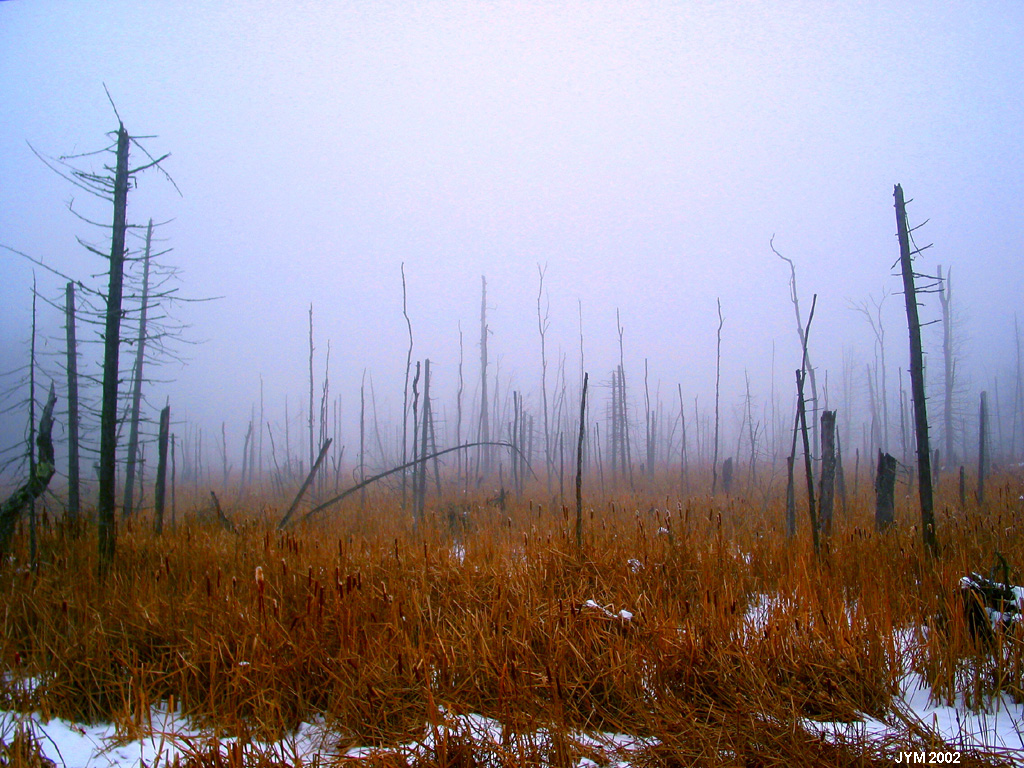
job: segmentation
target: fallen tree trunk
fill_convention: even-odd
[[[47,401],[40,419],[37,438],[38,455],[34,470],[25,484],[6,499],[0,509],[0,558],[6,553],[9,543],[21,514],[32,502],[44,493],[55,471],[54,450],[52,439],[53,413],[57,397],[52,382]]]
[[[408,462],[366,479],[343,492],[313,508],[305,514],[301,521],[305,522],[318,513],[334,505],[353,493],[386,477],[420,464],[425,465],[427,461],[449,453],[476,447],[505,447],[519,454],[518,449],[512,444],[501,441],[479,441],[464,444],[442,450],[430,455],[419,457],[413,461]],[[537,477],[527,462],[527,467],[535,478]]]

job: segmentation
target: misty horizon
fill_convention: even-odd
[[[646,391],[672,430],[681,386],[689,419],[710,415],[715,399],[717,300],[722,303],[721,459],[737,453],[749,376],[753,417],[765,432],[761,452],[791,419],[800,353],[786,265],[768,243],[795,263],[802,316],[818,295],[809,348],[820,388],[818,409],[837,408],[846,445],[863,451],[876,339],[859,307],[883,300],[890,451],[899,456],[900,369],[908,391],[906,318],[898,273],[892,185],[903,184],[918,245],[920,272],[950,269],[959,345],[958,452],[971,456],[980,391],[988,390],[1001,460],[1020,460],[1016,318],[1024,279],[1019,84],[1024,67],[1015,52],[1024,21],[1020,9],[830,8],[647,4],[635,7],[518,5],[372,8],[252,4],[242,13],[204,4],[182,19],[171,5],[6,3],[0,6],[0,61],[7,119],[0,131],[0,242],[103,291],[105,262],[80,248],[78,236],[102,248],[103,235],[66,208],[102,223],[110,212],[59,178],[32,153],[55,157],[103,149],[117,123],[105,86],[129,132],[138,136],[174,181],[148,170],[129,195],[129,222],[161,221],[161,261],[179,270],[182,296],[219,299],[175,308],[190,340],[145,393],[149,420],[169,400],[178,436],[201,428],[212,456],[223,423],[235,465],[262,388],[268,423],[283,430],[285,396],[300,435],[308,396],[308,310],[313,307],[317,407],[330,343],[330,397],[339,397],[346,466],[356,461],[360,385],[372,377],[381,432],[393,458],[401,419],[408,336],[401,303],[404,267],[415,361],[430,358],[439,439],[451,443],[461,348],[465,410],[479,408],[480,279],[488,279],[489,373],[499,390],[498,418],[506,423],[511,391],[522,392],[536,428],[542,416],[538,269],[544,269],[548,398],[571,415],[579,400],[580,350],[592,385],[590,423],[603,422],[619,352],[618,315],[633,430],[642,435]],[[42,298],[60,301],[64,282],[10,251],[1,253],[3,371],[27,363],[33,273]],[[41,388],[60,378],[63,316],[40,302]],[[941,323],[925,327],[933,444],[940,440]],[[1,416],[2,448],[21,440],[28,412],[18,407]],[[938,299],[923,297],[922,320],[939,320]],[[127,345],[120,352],[127,390],[131,353]],[[83,365],[98,370],[95,356],[83,349]]]

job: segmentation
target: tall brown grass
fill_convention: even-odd
[[[349,504],[323,520],[278,534],[273,501],[259,500],[224,509],[238,523],[235,533],[192,514],[157,538],[144,518],[120,530],[116,562],[102,582],[97,578],[94,537],[68,538],[58,525],[43,526],[38,572],[25,567],[24,541],[0,572],[0,662],[8,673],[0,687],[0,706],[82,721],[112,720],[126,739],[148,732],[152,705],[171,705],[216,737],[238,737],[232,747],[205,746],[191,757],[195,764],[261,764],[255,742],[277,740],[304,722],[320,716],[342,754],[350,746],[387,746],[414,740],[442,724],[444,713],[480,713],[503,724],[503,765],[572,764],[587,753],[573,734],[618,731],[651,740],[631,758],[643,765],[889,765],[896,748],[936,739],[921,723],[907,727],[905,739],[886,744],[830,744],[796,725],[802,718],[851,721],[861,714],[889,717],[902,674],[902,643],[937,695],[976,704],[998,692],[1024,699],[1024,656],[1019,633],[999,635],[994,649],[974,641],[963,621],[957,588],[960,575],[990,568],[997,550],[1018,568],[1024,561],[1024,505],[1020,477],[1003,476],[985,507],[955,508],[951,489],[939,489],[938,520],[942,554],[934,562],[923,553],[912,497],[900,498],[897,527],[882,536],[874,532],[869,495],[852,496],[820,558],[814,558],[808,532],[791,542],[784,537],[781,494],[677,498],[666,478],[656,492],[589,498],[583,552],[577,552],[569,512],[548,500],[512,499],[504,510],[486,504],[484,497],[436,502],[416,530],[388,495],[371,495],[365,508]],[[420,765],[476,765],[470,737],[448,729]],[[999,764],[997,755],[966,753],[961,764]],[[386,765],[397,753],[380,752],[372,761]],[[537,746],[536,733],[549,734],[547,747]]]

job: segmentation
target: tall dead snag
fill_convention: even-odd
[[[308,313],[309,323],[309,356],[308,360],[309,366],[309,388],[308,411],[308,445],[309,467],[312,468],[315,461],[314,434],[314,393],[315,389],[314,380],[314,353],[313,330],[313,306],[311,302]]]
[[[134,510],[134,489],[139,451],[139,427],[141,404],[141,393],[144,376],[145,351],[147,334],[147,317],[149,300],[150,266],[153,226],[153,222],[151,218],[148,223],[145,242],[142,295],[140,311],[139,332],[136,342],[136,354],[133,378],[128,450],[122,513],[122,519],[127,519]]]
[[[418,523],[423,522],[425,511],[425,503],[428,469],[427,465],[429,432],[431,424],[430,407],[430,361],[428,357],[424,362],[424,381],[422,415],[422,424],[420,430],[419,464],[414,483],[414,520]]]
[[[720,382],[721,344],[721,333],[724,322],[721,310],[721,306],[720,299],[717,299],[718,316],[719,320],[717,335],[716,375],[714,440],[712,464],[713,476],[712,496],[717,490],[718,469],[717,465],[719,448],[719,419]]]
[[[154,522],[156,535],[162,534],[166,492],[167,461],[169,434],[170,405],[166,405],[161,411],[160,416],[158,440],[158,464],[155,491],[155,518]]]
[[[538,264],[539,282],[537,301],[537,317],[541,351],[541,396],[543,416],[546,479],[548,496],[552,496],[552,489],[551,476],[553,471],[552,444],[550,432],[546,383],[547,362],[546,355],[546,335],[549,325],[549,302],[542,308],[543,285],[546,269]]]
[[[977,499],[979,504],[984,503],[985,480],[988,467],[987,445],[988,441],[988,423],[987,392],[983,391],[980,395],[979,420],[978,478]]]
[[[27,482],[0,505],[0,568],[6,561],[6,554],[10,540],[20,517],[26,508],[30,507],[35,500],[44,493],[55,471],[54,454],[52,439],[53,412],[56,401],[55,388],[51,382],[48,398],[41,415],[35,441],[38,452]]]
[[[836,454],[836,411],[825,411],[821,415],[822,461],[820,484],[819,523],[822,535],[826,537],[830,537],[832,527],[837,459]]]
[[[109,262],[109,281],[106,305],[100,434],[99,479],[97,508],[99,571],[105,573],[114,556],[116,544],[115,496],[119,354],[125,248],[127,194],[129,183],[129,135],[121,122],[117,132],[116,164],[114,182],[112,235]]]
[[[582,530],[583,524],[582,501],[582,473],[584,440],[586,419],[586,399],[588,383],[588,374],[584,372],[581,400],[578,438],[577,445],[576,480],[576,507],[575,536],[577,551],[582,552]]]
[[[787,467],[786,513],[786,527],[787,537],[794,538],[796,534],[795,480],[794,475],[795,449],[795,442],[794,444],[794,450],[790,455],[786,457]],[[794,437],[796,433],[794,430]]]
[[[910,368],[917,448],[918,474],[923,543],[930,555],[938,555],[938,546],[933,509],[931,460],[925,393],[923,355],[915,278],[911,257],[921,249],[911,250],[904,195],[901,187],[898,183],[894,188],[894,192],[901,267],[908,322],[910,349]]]
[[[402,434],[402,463],[404,464],[408,457],[408,431],[409,397],[410,376],[413,347],[413,336],[411,322],[407,309],[407,288],[403,262],[401,266],[402,288],[402,309],[407,328],[409,340],[407,355],[403,401]],[[407,508],[407,476],[402,474],[402,505],[403,513]],[[362,497],[365,501],[365,493]]]
[[[681,437],[681,445],[680,458],[681,462],[680,469],[680,484],[681,492],[687,495],[689,494],[689,488],[687,470],[686,426],[685,410],[681,386],[681,384],[677,385],[680,407]]]
[[[796,371],[797,379],[798,403],[798,422],[804,450],[805,475],[807,488],[808,502],[808,509],[810,520],[814,550],[816,555],[820,552],[820,531],[817,514],[817,509],[815,499],[812,457],[808,434],[804,393],[805,371]]]
[[[620,362],[618,368],[619,387],[618,408],[618,414],[619,460],[622,471],[628,473],[631,491],[634,487],[631,450],[629,431],[626,386],[624,367],[624,346],[623,342],[624,330],[620,320],[620,315],[617,307],[616,318],[620,356]]]
[[[66,287],[66,367],[68,398],[68,501],[67,512],[69,527],[73,536],[78,534],[81,510],[80,497],[80,473],[79,412],[76,325],[75,291],[73,282],[69,281]]]
[[[943,428],[945,449],[945,461],[947,466],[953,466],[957,463],[954,451],[954,417],[953,408],[955,368],[953,356],[951,276],[948,267],[944,278],[939,264],[937,278],[939,299],[942,312],[944,380]]]
[[[874,487],[876,495],[876,509],[875,514],[876,530],[882,532],[888,529],[894,521],[894,498],[897,469],[897,460],[889,454],[878,451],[878,463]]]
[[[806,335],[808,330],[802,323],[797,289],[795,265],[793,261],[776,250],[773,243],[774,239],[774,234],[770,240],[770,247],[773,253],[788,264],[791,272],[790,279],[790,296],[794,309],[796,318],[798,337],[807,357],[806,348],[807,350]],[[811,402],[816,406],[818,398],[814,368],[811,364],[809,358],[807,358],[805,368],[808,374],[811,386]],[[812,419],[813,441],[816,448],[818,444],[817,422]]]
[[[478,457],[478,474],[487,474],[490,470],[490,455],[489,448],[490,434],[488,410],[489,406],[487,387],[487,367],[488,363],[487,348],[488,327],[486,317],[486,276],[481,276],[482,289],[480,326],[480,365],[481,387],[480,413],[478,433],[478,441],[481,445]]]
[[[813,473],[810,450],[807,434],[804,395],[804,387],[805,371],[808,364],[807,346],[810,328],[813,318],[816,305],[816,293],[812,299],[812,304],[806,326],[800,325],[805,330],[802,334],[802,349],[801,368],[796,370],[797,392],[797,405],[790,454],[787,460],[787,496],[786,519],[787,535],[792,538],[796,533],[795,488],[795,479],[794,474],[797,437],[802,433],[809,502],[809,510],[815,551],[817,554],[819,544],[813,485]]]

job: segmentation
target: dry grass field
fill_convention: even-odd
[[[891,765],[899,749],[943,748],[936,735],[894,703],[900,680],[910,669],[923,674],[936,696],[978,704],[997,693],[1024,700],[1024,636],[1013,631],[975,640],[966,626],[958,585],[961,575],[989,570],[1001,552],[1017,580],[1024,557],[1024,488],[1019,474],[994,477],[986,505],[959,509],[954,487],[939,487],[936,505],[941,556],[928,559],[915,524],[916,497],[898,491],[897,526],[882,536],[874,532],[872,491],[863,477],[816,559],[801,505],[801,535],[792,542],[784,537],[782,494],[679,498],[666,479],[662,493],[586,497],[583,551],[575,549],[574,512],[534,498],[509,499],[503,510],[479,499],[428,501],[426,521],[415,530],[392,496],[370,494],[364,507],[349,502],[318,521],[275,532],[285,500],[252,498],[223,503],[234,532],[203,514],[206,502],[179,499],[178,523],[158,537],[144,517],[120,527],[116,562],[104,581],[97,579],[95,532],[73,538],[52,520],[42,525],[38,573],[26,567],[24,535],[0,573],[0,661],[4,670],[0,707],[82,722],[110,721],[125,740],[149,731],[155,705],[178,713],[208,735],[178,761],[190,765],[272,765],[281,759],[257,746],[285,738],[303,723],[318,722],[332,737],[332,752],[316,759],[322,764],[452,766],[603,765],[610,761],[579,734],[627,734],[633,739],[628,764],[676,766]],[[803,725],[811,721],[852,721],[866,714],[894,724],[899,735],[882,740],[827,740]],[[0,765],[33,764],[32,751],[11,737],[0,752]],[[465,727],[465,714],[490,719],[500,732],[485,746]],[[1012,765],[1012,757],[964,748],[960,765]],[[387,748],[420,740],[416,754]]]

